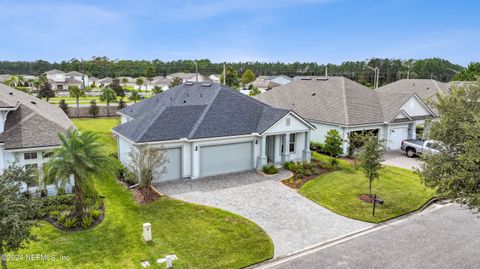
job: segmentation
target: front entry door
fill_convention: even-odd
[[[266,139],[266,148],[267,162],[272,163],[270,162],[274,162],[275,146],[275,136],[267,136]]]

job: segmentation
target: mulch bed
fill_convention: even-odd
[[[134,199],[137,204],[146,204],[157,200],[162,196],[157,192],[159,191],[155,190],[152,186],[148,197],[146,194],[146,190],[138,187],[136,187],[130,188],[133,186],[126,182],[119,179],[118,180],[119,182],[128,189],[132,192],[133,196]]]
[[[316,173],[313,175],[304,177],[299,179],[295,179],[294,176],[288,179],[282,180],[282,183],[290,188],[298,190],[299,189],[306,183],[311,180],[316,178],[321,175],[331,172],[333,172],[331,170],[323,169],[318,169],[317,173]]]
[[[94,228],[102,222],[105,216],[105,206],[102,198],[102,202],[101,205],[99,209],[100,210],[100,214],[97,218],[92,220],[92,224],[87,228],[83,228],[81,225],[81,220],[79,219],[77,223],[77,226],[70,228],[66,228],[58,223],[55,219],[47,215],[45,218],[45,220],[52,224],[54,227],[60,230],[68,232],[73,232],[86,230]]]
[[[375,197],[368,194],[362,194],[358,196],[359,199],[367,203],[373,204],[374,198]],[[377,196],[376,198],[379,199],[381,198]],[[377,200],[377,204],[379,204],[378,202]]]

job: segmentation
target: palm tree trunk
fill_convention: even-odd
[[[0,257],[1,259],[2,269],[7,269],[7,257],[5,256],[4,255],[3,251],[0,247]]]
[[[76,112],[77,115],[77,118],[80,118],[79,105],[79,98],[77,95],[76,100],[77,112],[76,110],[77,114]]]
[[[76,214],[77,212],[78,216],[82,216],[83,212],[83,191],[79,184],[77,182],[77,178],[79,177],[75,177],[75,194],[77,202],[76,205]]]

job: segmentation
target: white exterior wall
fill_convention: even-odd
[[[341,127],[337,125],[328,124],[315,122],[309,122],[316,127],[316,129],[311,131],[311,135],[310,139],[312,142],[323,143],[325,142],[325,137],[329,130],[334,129],[338,131],[342,137],[343,135],[344,129]]]
[[[0,111],[0,134],[4,132],[5,125],[6,119],[8,112],[9,111]]]
[[[405,111],[408,115],[412,117],[423,116],[430,116],[431,114],[419,100],[414,96],[408,100],[402,107],[401,109]]]
[[[0,174],[2,174],[2,172],[5,168],[4,151],[4,146],[2,145],[0,145]]]

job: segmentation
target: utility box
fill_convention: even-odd
[[[144,240],[148,242],[152,240],[151,228],[151,224],[149,223],[144,223],[143,226],[143,234]]]
[[[172,268],[173,266],[172,262],[173,258],[172,255],[167,255],[166,258],[166,268]]]

